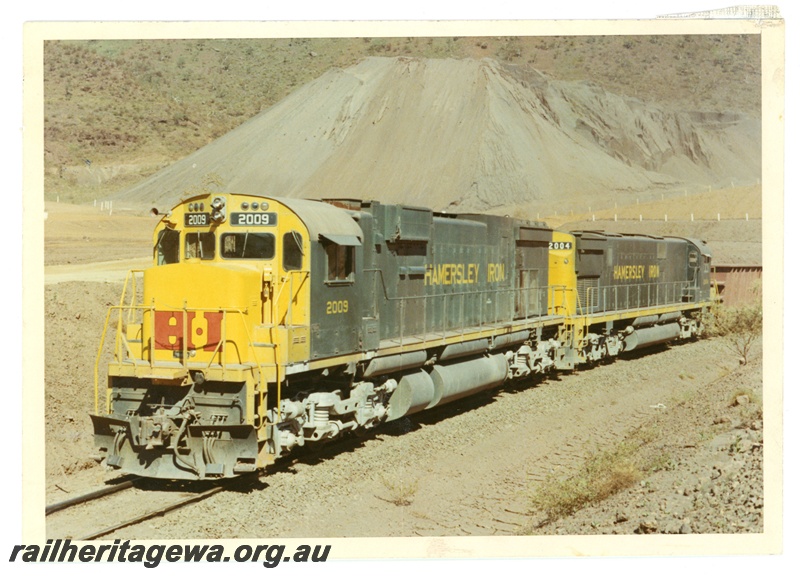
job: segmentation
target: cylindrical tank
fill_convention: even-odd
[[[446,346],[439,357],[439,361],[444,361],[468,355],[474,355],[482,353],[488,350],[489,346],[488,339],[482,339],[459,343],[454,343]]]
[[[398,419],[404,416],[409,415],[427,408],[434,398],[434,385],[428,373],[421,369],[419,371],[405,375],[401,380],[390,398],[387,416],[387,421]]]
[[[632,324],[633,327],[642,327],[655,325],[659,320],[659,315],[649,315],[635,318]]]
[[[449,365],[435,365],[431,374],[435,392],[433,401],[428,407],[446,403],[501,384],[506,380],[508,373],[508,362],[504,355],[498,354],[482,358]]]
[[[680,327],[676,322],[664,325],[660,325],[638,329],[624,337],[624,351],[628,352],[638,348],[649,346],[670,341],[679,337],[680,331]]]
[[[493,343],[493,350],[501,349],[512,345],[516,345],[525,342],[530,336],[530,331],[524,330],[495,337]]]
[[[674,312],[666,313],[662,314],[659,318],[659,323],[663,324],[672,321],[678,321],[682,316],[682,314],[679,310]]]

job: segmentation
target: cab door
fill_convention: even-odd
[[[361,242],[356,236],[342,235],[321,235],[319,244],[315,253],[318,263],[312,267],[315,275],[314,294],[311,307],[313,317],[311,359],[350,354],[361,350],[361,319],[360,288],[358,283],[361,258]]]
[[[280,260],[279,267],[280,275],[279,288],[277,292],[273,290],[275,304],[273,309],[274,321],[284,335],[288,363],[308,360],[310,351],[310,331],[309,320],[310,282],[309,251],[306,236],[299,230],[293,228],[282,234],[280,242]]]
[[[683,298],[683,302],[695,302],[697,298],[699,286],[699,281],[700,255],[696,248],[690,245],[688,247],[688,265],[687,274],[688,286]]]

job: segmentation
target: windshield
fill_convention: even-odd
[[[259,259],[264,260],[273,259],[275,252],[275,239],[274,235],[267,233],[260,233],[245,232],[241,233],[226,233],[221,236],[221,253],[223,258],[230,259]]]
[[[215,233],[204,232],[202,233],[187,233],[185,237],[185,258],[189,259],[194,258],[199,258],[203,260],[209,260],[214,258],[215,252]]]

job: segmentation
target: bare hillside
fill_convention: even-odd
[[[681,113],[648,105],[635,99],[614,95],[591,83],[550,80],[535,71],[487,60],[395,58],[369,58],[350,68],[328,72],[225,135],[117,196],[128,201],[169,205],[188,193],[211,189],[305,198],[352,197],[430,206],[436,209],[484,210],[533,200],[567,202],[613,194],[703,186],[728,181],[755,182],[760,176],[760,122],[737,113]]]
[[[760,34],[696,35],[598,36],[516,36],[364,38],[310,38],[58,40],[44,42],[44,129],[45,195],[48,200],[83,202],[105,197],[129,187],[228,132],[330,70],[350,68],[368,56],[473,59],[489,58],[524,69],[532,67],[555,79],[593,82],[610,92],[672,109],[734,112],[760,116]]]

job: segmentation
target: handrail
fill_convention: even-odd
[[[106,341],[112,313],[117,310],[118,316],[113,354],[115,362],[124,363],[135,359],[123,335],[122,315],[127,312],[131,315],[134,311],[155,312],[155,303],[148,305],[132,305],[126,304],[109,306],[107,312],[95,361],[94,372],[94,405],[96,415],[99,410],[99,367]],[[244,318],[248,312],[247,308],[191,308],[184,306],[180,311],[183,316],[184,336],[186,335],[188,312],[223,312],[222,336],[205,369],[209,369],[219,351],[225,352],[225,347],[228,313],[238,313],[242,319],[242,323],[248,340],[247,347],[253,351],[254,357],[254,366],[259,369],[259,374],[263,376],[263,365],[257,361],[255,346]],[[189,371],[187,340],[183,339],[180,366]],[[155,339],[154,335],[150,338],[149,362],[151,368],[155,367],[154,343]],[[224,373],[225,364],[224,352],[219,361]]]
[[[110,306],[107,311],[94,368],[94,405],[95,413],[99,413],[99,366],[104,350],[112,314],[115,310],[118,315],[116,325],[113,359],[119,363],[135,362],[136,358],[124,334],[125,326],[134,322],[137,311],[142,313],[149,312],[153,330],[147,348],[147,352],[151,369],[155,367],[155,319],[156,305],[154,300],[151,304],[137,303],[137,290],[136,275],[144,270],[130,270],[126,276],[119,304]],[[247,342],[246,347],[252,354],[252,363],[248,363],[258,371],[258,391],[265,396],[269,396],[269,386],[264,364],[259,359],[255,343],[245,317],[248,313],[248,308],[190,307],[185,300],[180,307],[164,305],[166,309],[178,312],[182,315],[182,336],[180,366],[188,372],[189,366],[187,328],[190,312],[222,312],[221,337],[204,368],[209,370],[217,357],[224,377],[227,364],[227,335],[229,315],[238,313]],[[292,322],[292,301],[309,279],[310,271],[305,270],[289,271],[288,283],[282,283],[277,295],[271,299],[273,328],[278,326],[278,317],[279,301],[283,294],[284,286],[288,284],[289,298],[288,310],[285,320]],[[280,361],[277,344],[272,343],[275,372],[277,384],[277,415],[280,415],[282,399]],[[108,389],[106,395],[106,412],[110,411]],[[130,284],[130,303],[125,303]],[[143,341],[141,353],[145,353],[145,346]],[[127,311],[127,319],[123,322],[123,316]],[[291,332],[291,325],[286,325],[288,331]]]
[[[573,289],[563,285],[552,285],[521,288],[511,287],[435,294],[386,297],[388,302],[393,303],[402,347],[406,338],[423,334],[429,338],[434,335],[439,335],[444,342],[449,331],[456,331],[465,334],[474,327],[467,315],[477,312],[479,317],[474,318],[474,325],[482,330],[486,324],[536,319],[545,316],[551,315],[565,316],[569,314],[570,300],[567,296]],[[438,307],[442,313],[438,321],[428,314],[429,304],[438,299],[442,301]],[[414,307],[421,312],[421,317],[412,323],[408,323],[406,312]],[[510,307],[514,311],[512,319],[500,314]],[[380,298],[376,297],[372,309],[380,309]],[[452,319],[445,314],[452,310],[456,316]],[[469,305],[469,299],[475,302],[476,308]],[[492,317],[487,317],[492,310],[494,311]],[[457,322],[447,323],[453,320]]]
[[[666,281],[668,282],[608,285],[600,287],[586,287],[587,303],[585,309],[579,294],[578,299],[579,310],[582,314],[595,313],[603,313],[628,309],[639,309],[652,306],[665,305],[674,305],[687,303],[681,300],[686,292],[696,289],[690,281]],[[655,288],[655,301],[651,300],[652,294],[651,288]],[[636,301],[634,308],[632,301],[634,288]],[[620,292],[624,287],[625,293],[624,298],[620,297]],[[647,288],[647,295],[642,294],[642,288]],[[666,289],[659,296],[659,288]],[[608,298],[613,294],[613,302]],[[600,293],[602,289],[602,300]]]
[[[265,381],[265,375],[261,364],[258,360],[255,344],[251,337],[243,312],[240,309],[239,313],[247,336],[248,344],[259,372],[259,388],[263,387],[264,395],[268,395],[268,385]],[[274,353],[277,387],[277,412],[280,416],[281,404],[281,389],[279,365],[279,361],[275,344],[272,344]]]
[[[646,308],[656,306],[681,305],[689,306],[699,301],[690,294],[696,290],[691,281],[669,281],[649,283],[606,285],[602,287],[575,288],[564,285],[535,286],[522,288],[510,286],[501,288],[466,291],[439,292],[431,294],[404,296],[390,296],[385,280],[385,273],[380,269],[364,269],[365,273],[370,272],[375,274],[375,285],[380,284],[384,303],[393,304],[401,343],[409,336],[418,335],[420,331],[429,336],[439,334],[444,338],[449,330],[455,330],[463,333],[468,323],[468,299],[477,299],[479,316],[474,323],[482,328],[484,323],[501,322],[499,309],[510,307],[514,314],[514,320],[531,319],[550,314],[563,316],[584,315]],[[442,315],[439,321],[428,315],[429,303],[434,303],[437,299],[441,300]],[[404,313],[415,306],[421,309],[421,318],[410,323]],[[377,291],[371,309],[381,310],[381,293]],[[489,310],[484,308],[487,295],[493,300]],[[454,311],[453,323],[448,323],[447,311]],[[494,316],[489,315],[492,307],[495,311]],[[688,295],[693,301],[682,300]]]
[[[95,414],[99,414],[99,368],[100,358],[101,358],[109,321],[112,309],[110,307],[107,312],[102,334],[100,344],[96,358],[94,370],[94,404]]]

